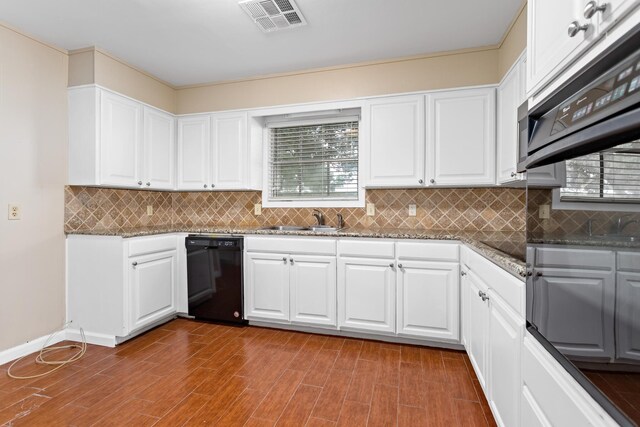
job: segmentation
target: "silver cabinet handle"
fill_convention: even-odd
[[[204,184],[204,187],[205,189],[209,187],[208,186],[207,184]]]
[[[291,258],[289,260],[292,265],[294,264],[294,260],[295,259]]]
[[[513,178],[517,176],[517,173],[515,172],[511,172],[511,177]]]
[[[136,261],[132,262],[132,266],[135,267],[138,265],[138,262],[134,262]]]
[[[403,268],[403,265],[402,264],[398,264],[398,268],[401,269]]]
[[[430,183],[433,184],[435,184],[435,179],[430,179]]]
[[[215,184],[211,184],[211,188],[214,188],[215,186]]]
[[[148,187],[152,184],[149,182],[147,182],[146,185]]]
[[[569,37],[574,37],[581,31],[587,31],[589,27],[589,24],[580,25],[579,21],[574,21],[569,24],[569,26],[567,31]]]
[[[482,298],[484,296],[484,292],[483,292],[479,290],[478,292],[478,296]]]
[[[601,12],[603,13],[606,11],[607,7],[607,3],[603,3],[602,5],[598,6],[596,1],[590,1],[585,5],[584,12],[584,17],[587,19],[591,19],[597,12]]]
[[[423,184],[424,180],[423,182],[423,179],[419,179],[418,182],[419,184]]]
[[[285,264],[287,263],[287,259],[288,258],[284,257],[282,259]]]
[[[467,272],[465,271],[461,271],[461,276],[466,276],[467,274]]]
[[[541,277],[543,274],[542,272],[538,271],[535,273],[537,277]]]
[[[482,298],[482,301],[486,301],[490,299],[485,293],[481,298]]]
[[[137,183],[138,185],[142,185],[144,183],[142,181],[138,181]]]
[[[390,263],[389,266],[389,267],[394,268],[394,263]]]

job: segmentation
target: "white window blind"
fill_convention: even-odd
[[[358,188],[358,120],[352,116],[330,120],[316,120],[320,123],[279,124],[270,128],[269,195],[271,200],[357,200],[359,195]]]
[[[566,161],[566,186],[560,190],[560,196],[562,201],[619,202],[626,202],[635,203],[640,202],[640,141],[635,141],[617,146],[611,149],[591,154]]]

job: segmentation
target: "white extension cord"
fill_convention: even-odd
[[[51,334],[42,347],[35,359],[36,364],[46,365],[55,367],[43,373],[29,376],[25,376],[15,375],[11,373],[12,368],[23,359],[29,355],[24,356],[16,360],[12,363],[7,371],[8,376],[15,379],[32,379],[42,377],[52,373],[63,367],[80,359],[85,353],[87,349],[86,337],[82,328],[79,329],[82,341],[82,344],[73,344],[62,346],[47,347],[54,337],[65,329],[70,322],[68,322],[63,327],[63,328]],[[46,360],[44,356],[48,353],[59,350],[70,349],[75,349],[79,349],[76,353],[66,360]]]

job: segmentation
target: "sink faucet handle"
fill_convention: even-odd
[[[338,228],[343,228],[344,226],[344,222],[343,215],[341,213],[337,213],[337,222]]]
[[[591,218],[592,219],[588,219],[586,224],[587,232],[587,233],[589,237],[593,236],[593,225],[595,221],[595,219]]]
[[[324,216],[321,211],[320,211],[317,209],[313,209],[313,211],[312,215],[316,218],[317,221],[317,225],[324,225]]]

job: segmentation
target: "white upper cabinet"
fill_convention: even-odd
[[[143,166],[142,155],[142,143],[143,107],[139,103],[112,93],[102,91],[100,106],[100,184],[129,187],[142,186],[141,171]]]
[[[524,55],[515,63],[511,69],[505,76],[497,89],[497,115],[496,119],[497,129],[496,135],[497,151],[497,184],[503,184],[518,181],[520,176],[517,172],[518,152],[518,137],[517,113],[518,107],[525,101],[524,72]]]
[[[177,184],[178,190],[206,190],[210,188],[210,170],[211,164],[210,160],[211,132],[210,128],[211,124],[211,120],[209,115],[193,115],[178,118],[178,163],[177,167],[178,173]]]
[[[217,189],[241,189],[247,187],[248,145],[247,130],[247,112],[243,113],[213,114],[212,119],[211,182],[211,187]]]
[[[97,87],[89,86],[69,89],[69,185],[81,185],[172,190],[175,186],[175,119],[172,115],[117,94]]]
[[[424,159],[425,153],[424,134],[425,130],[424,115],[424,95],[409,95],[371,100],[366,103],[364,115],[365,129],[369,142],[364,160],[368,168],[366,176],[366,185],[373,187],[409,187],[422,186],[424,182]]]
[[[495,185],[495,88],[481,88],[440,92],[427,95],[427,177],[430,185],[447,186],[478,185]]]
[[[152,108],[144,107],[144,186],[156,189],[170,190],[175,188],[175,153],[176,149],[175,140],[175,121],[174,116]]]
[[[527,75],[527,93],[529,94],[543,87],[545,82],[552,76],[564,68],[583,49],[595,38],[596,30],[592,22],[584,17],[584,8],[587,2],[586,0],[529,0],[528,6]],[[569,32],[569,27],[577,29],[575,35],[571,36]]]

